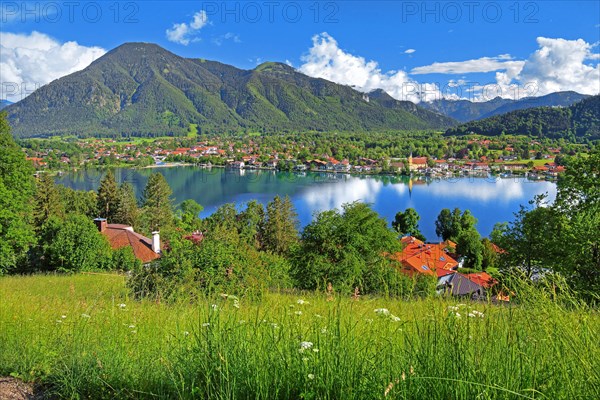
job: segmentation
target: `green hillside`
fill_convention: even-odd
[[[460,135],[472,133],[490,136],[496,136],[502,134],[530,135],[536,137],[561,138],[568,138],[574,140],[593,140],[600,139],[600,94],[585,99],[568,107],[539,107],[516,111],[460,125],[447,130],[446,135]]]
[[[57,80],[41,88],[20,102],[6,108],[15,136],[22,137],[61,135],[94,136],[144,136],[185,135],[191,123],[197,125],[198,133],[207,134],[244,131],[275,132],[308,130],[325,131],[337,130],[357,131],[419,129],[445,129],[457,122],[451,118],[418,107],[411,103],[395,101],[385,106],[376,101],[367,101],[362,94],[349,87],[303,75],[287,65],[278,63],[265,63],[252,70],[243,70],[217,62],[198,59],[184,59],[153,44],[129,43],[116,48],[94,62],[88,68]]]

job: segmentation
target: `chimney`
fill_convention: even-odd
[[[95,221],[94,222],[100,232],[104,232],[106,230],[107,226],[107,219],[103,218],[97,218],[93,220]]]
[[[160,245],[160,235],[158,231],[154,231],[153,233],[152,231],[152,249],[155,253],[159,253],[161,252]]]

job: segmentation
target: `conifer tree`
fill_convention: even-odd
[[[263,237],[263,242],[265,249],[269,250],[275,253],[282,254],[287,254],[291,248],[298,240],[298,221],[297,214],[289,197],[287,196],[283,199],[277,195],[267,206],[267,215],[264,228]]]
[[[134,227],[138,226],[140,212],[139,211],[138,205],[133,186],[128,183],[122,183],[119,189],[119,198],[117,211],[113,222],[128,225]]]
[[[102,180],[98,190],[97,203],[98,213],[99,217],[108,219],[109,224],[113,222],[118,210],[119,204],[119,189],[113,173],[109,170]]]
[[[155,173],[149,179],[143,193],[142,206],[142,210],[145,228],[147,232],[158,231],[162,229],[167,229],[171,227],[173,220],[173,201],[171,196],[173,192],[161,173]]]
[[[60,193],[51,176],[47,173],[42,173],[39,178],[36,184],[36,188],[34,208],[34,225],[37,230],[41,229],[42,227],[51,216],[55,216],[62,217],[64,214],[64,207],[60,197]]]

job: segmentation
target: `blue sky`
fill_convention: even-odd
[[[125,42],[139,41],[156,43],[181,56],[212,59],[248,69],[263,61],[287,62],[307,74],[354,86],[365,91],[381,86],[396,97],[417,100],[414,88],[399,87],[415,83],[448,97],[457,93],[462,97],[482,95],[483,85],[499,85],[494,90],[509,98],[509,84],[525,87],[527,82],[535,82],[535,96],[558,90],[575,90],[592,94],[600,91],[599,43],[600,39],[600,1],[565,2],[553,1],[473,1],[428,2],[412,1],[330,1],[171,2],[149,1],[127,2],[6,2],[1,5],[0,78],[1,83],[30,80],[30,87],[83,67],[103,53]],[[47,71],[31,70],[25,63],[48,64]],[[68,42],[76,42],[79,47],[64,47]],[[35,51],[34,55],[22,56],[25,50]],[[460,92],[453,93],[451,87],[460,87]]]

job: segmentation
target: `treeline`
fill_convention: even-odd
[[[538,138],[550,138],[554,139],[565,138],[574,142],[579,142],[587,140],[600,140],[600,95],[590,97],[568,107],[561,108],[555,107],[539,107],[520,110],[476,121],[472,121],[447,130],[445,135],[462,135],[474,133],[489,136],[498,136],[504,134],[528,135]]]

